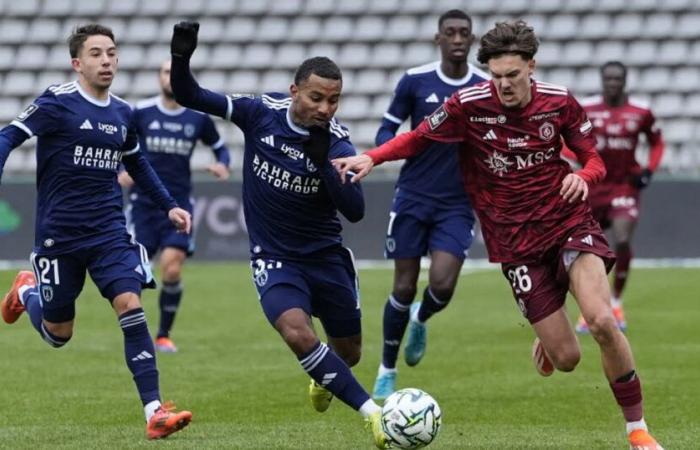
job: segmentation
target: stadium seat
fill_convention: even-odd
[[[400,9],[401,5],[401,0],[383,0],[381,1],[376,1],[370,2],[368,13],[375,15],[383,15],[387,14],[391,15],[395,14],[399,14]]]
[[[675,94],[662,93],[654,96],[651,108],[656,117],[664,119],[677,116],[681,110],[683,112],[683,98],[681,95]]]
[[[15,49],[13,46],[1,45],[0,48],[0,70],[6,70],[14,68],[15,58]]]
[[[239,66],[242,68],[254,68],[261,69],[269,67],[273,62],[274,51],[272,46],[264,44],[250,44],[245,47],[242,58],[239,62]]]
[[[554,68],[556,69],[549,70],[547,74],[548,78],[541,81],[545,82],[560,85],[569,88],[573,89],[575,81],[575,72],[573,69],[565,68]]]
[[[618,60],[621,61],[625,59],[627,55],[626,50],[626,45],[620,41],[602,41],[597,44],[593,61],[596,65],[600,65],[608,61]]]
[[[24,105],[22,105],[18,99],[14,98],[10,98],[0,97],[0,123],[4,126],[15,118],[22,110]],[[0,87],[2,84],[0,82]]]
[[[529,11],[539,13],[555,13],[561,10],[563,5],[563,0],[532,0],[528,7]]]
[[[418,27],[416,31],[415,40],[417,42],[433,42],[435,34],[438,30],[438,24],[439,16],[429,15],[427,16],[423,16]]]
[[[233,17],[226,22],[222,38],[222,42],[240,43],[249,42],[255,39],[256,33],[256,24],[253,19],[241,17]]]
[[[666,40],[661,43],[657,52],[658,59],[655,62],[670,65],[684,65],[687,61],[689,49],[687,41],[673,40]]]
[[[692,13],[690,14],[684,14],[679,17],[677,24],[674,31],[674,37],[685,38],[696,38],[700,37],[700,14],[696,13]]]
[[[682,111],[691,117],[700,118],[700,93],[696,91],[685,97],[685,103]],[[698,148],[700,152],[700,145]]]
[[[197,79],[200,84],[210,90],[216,92],[225,92],[227,85],[227,77],[224,71],[220,71],[206,70],[199,75]]]
[[[178,17],[197,17],[206,9],[205,4],[205,0],[175,0],[172,9],[172,13]]]
[[[666,11],[682,12],[686,11],[694,6],[697,11],[698,7],[697,0],[695,2],[692,0],[666,0],[657,2],[657,7],[659,10]]]
[[[333,0],[307,0],[304,7],[304,14],[311,15],[327,15],[331,14],[335,12],[335,4]]]
[[[661,14],[657,13],[648,15],[643,27],[644,31],[644,38],[651,38],[662,39],[672,37],[675,33],[676,22],[674,16],[670,14]]]
[[[139,0],[121,0],[119,1],[112,1],[108,3],[107,11],[106,12],[108,16],[129,17],[134,17],[137,13],[140,2]]]
[[[583,17],[579,25],[578,36],[582,39],[601,39],[607,37],[611,26],[611,18],[609,15],[601,14],[590,14]]]
[[[428,63],[439,59],[439,53],[435,45],[430,43],[409,43],[404,49],[404,55],[402,59],[402,65],[404,65],[406,69]]]
[[[545,15],[539,14],[528,14],[519,17],[526,21],[529,26],[533,27],[537,36],[539,37],[547,29],[548,21]]]
[[[46,47],[37,45],[24,45],[19,48],[15,57],[15,68],[20,70],[25,69],[31,69],[36,70],[41,68],[44,66],[47,55],[47,51]]]
[[[107,7],[107,3],[112,3],[105,0],[74,0],[73,7],[72,15],[82,16],[87,18],[100,17],[105,13]]]
[[[221,17],[222,16],[233,16],[236,11],[236,0],[206,0],[205,6],[203,11],[204,15],[211,16]]]
[[[301,62],[312,55],[307,54],[305,47],[299,44],[282,44],[276,48],[275,53],[274,64],[275,68],[284,68],[294,70],[301,64]]]
[[[618,15],[614,18],[612,26],[610,30],[610,36],[615,38],[628,39],[632,39],[643,35],[643,20],[641,15],[630,13]],[[608,3],[608,0],[606,0],[603,5]]]
[[[695,127],[692,121],[685,119],[676,119],[676,120],[663,121],[663,126],[662,128],[665,140],[670,143],[681,144],[693,140],[697,141],[700,140],[700,133],[698,133],[699,127]]]
[[[374,16],[366,16],[358,19],[355,25],[353,40],[358,41],[378,41],[382,40],[385,29],[385,24],[382,18]]]
[[[344,96],[342,102],[338,110],[337,116],[342,120],[340,121],[366,119],[370,110],[370,104],[369,99],[365,96]]]
[[[0,23],[0,40],[4,45],[11,44],[21,44],[26,38],[27,31],[28,29],[26,21],[14,19],[3,19]]]
[[[3,16],[29,18],[37,16],[40,10],[40,0],[23,0],[21,1],[11,1],[5,2],[5,8],[3,12]]]
[[[660,67],[652,67],[643,71],[640,79],[639,88],[642,92],[653,93],[661,92],[667,90],[671,82],[670,70],[668,68]]]
[[[696,65],[700,65],[700,41],[696,40],[691,44],[690,50],[687,57],[687,63]]]
[[[272,1],[269,6],[269,10],[268,14],[272,16],[294,16],[299,14],[303,7],[303,0],[286,0],[284,1]]]
[[[288,30],[288,23],[286,19],[277,17],[268,17],[262,19],[259,23],[257,29],[257,42],[282,42],[287,40]]]
[[[209,68],[210,59],[209,58],[210,50],[208,45],[203,45],[199,44],[191,60],[191,65],[192,69],[197,70],[204,70]]]
[[[296,18],[291,22],[287,38],[291,42],[313,42],[321,37],[321,23],[320,19],[312,17],[306,17],[302,16]]]
[[[568,13],[587,13],[591,11],[595,11],[599,0],[565,0],[562,10]]]
[[[355,88],[353,92],[367,94],[371,94],[386,93],[386,72],[379,70],[363,70],[358,73],[355,80]]]
[[[371,59],[369,61],[369,67],[391,68],[403,65],[403,53],[400,45],[392,43],[380,43],[373,47]]]
[[[413,14],[417,16],[433,12],[433,9],[430,0],[405,0],[401,2],[401,7],[400,12],[402,13]],[[470,10],[471,13],[476,13],[476,10]],[[477,2],[480,4],[483,2]]]
[[[132,79],[131,94],[141,97],[147,97],[157,95],[160,91],[157,74],[152,71],[138,71]]]
[[[153,19],[147,18],[137,18],[139,17],[129,20],[126,31],[121,39],[125,42],[136,43],[150,44],[157,41],[160,35],[160,29],[158,22]]]
[[[165,15],[169,13],[172,9],[171,0],[149,0],[141,2],[138,12],[139,16],[151,16],[160,17]]]
[[[534,30],[542,37],[557,40],[568,40],[576,37],[578,30],[578,17],[575,15],[564,14],[566,15],[556,15],[550,19],[547,25],[546,32]]]
[[[119,65],[122,69],[133,70],[143,68],[144,60],[144,47],[140,45],[122,45],[119,49]]]
[[[414,40],[417,27],[418,27],[418,23],[415,17],[409,16],[395,16],[388,19],[388,22],[384,31],[382,39],[392,41],[396,41],[405,42]]]
[[[256,94],[261,93],[259,85],[259,78],[256,71],[246,71],[236,70],[229,78],[225,92],[230,93],[252,93]]]
[[[35,168],[35,164],[31,164],[35,159],[33,150],[24,148],[21,150],[16,150],[10,153],[5,165],[5,171],[27,172]],[[33,138],[30,145],[35,143],[35,138]]]
[[[335,14],[342,15],[357,15],[364,14],[368,7],[369,0],[354,0],[352,1],[338,1],[334,10]]]
[[[221,44],[213,47],[213,48],[210,54],[210,68],[215,69],[224,69],[228,70],[237,68],[240,62],[242,51],[241,47],[234,44]]]
[[[573,66],[582,66],[590,64],[593,54],[593,44],[588,41],[574,41],[564,44],[562,50],[562,57],[561,61],[564,65]]]
[[[627,1],[625,0],[604,0],[599,2],[595,9],[598,11],[610,13],[614,12],[623,11],[625,8]]]
[[[48,52],[47,58],[44,63],[45,63],[45,68],[50,70],[53,69],[70,69],[70,57],[68,49],[65,44],[58,44],[51,47]]]
[[[377,131],[381,122],[381,117],[377,117],[375,118],[366,118],[365,120],[353,122],[352,126],[350,127],[351,135],[350,137],[357,148],[364,150],[374,147],[374,142]]]
[[[51,44],[56,42],[57,36],[60,36],[61,30],[60,24],[57,20],[44,18],[42,19],[36,19],[31,22],[28,29],[26,42],[33,43]]]
[[[671,79],[671,84],[666,88],[678,92],[686,92],[691,93],[697,91],[700,84],[700,68],[696,67],[680,67],[673,72]]]
[[[645,66],[654,63],[658,57],[657,50],[657,44],[653,41],[634,41],[629,44],[624,60],[624,62],[630,65],[634,65]]]
[[[627,78],[627,82],[626,84],[629,91],[635,93],[635,95],[640,95],[646,96],[649,101],[649,97],[647,94],[640,92],[638,87],[640,82],[641,76],[641,72],[638,68],[632,67],[628,67]]]
[[[309,47],[307,51],[308,57],[317,56],[324,56],[329,58],[339,64],[338,57],[338,49],[336,45],[326,43],[316,42]],[[341,70],[345,69],[341,64]],[[301,64],[300,60],[297,64]]]
[[[498,12],[507,14],[511,14],[516,15],[527,12],[529,8],[529,0],[502,0],[499,5],[496,6]]]
[[[252,16],[264,15],[268,9],[270,5],[267,0],[237,0],[237,4],[236,13]]]
[[[64,18],[62,17],[69,16],[73,9],[73,5],[71,0],[53,0],[44,2],[40,12],[41,16]]]
[[[110,86],[110,91],[119,96],[124,97],[132,94],[132,77],[130,73],[125,71],[120,71],[115,77],[111,87]],[[157,73],[153,72],[152,75],[154,78],[157,77]]]
[[[329,42],[345,42],[351,40],[355,31],[352,19],[345,17],[329,17],[324,23],[321,35],[324,41]]]
[[[20,97],[21,96],[27,96],[31,95],[38,96],[41,92],[41,88],[36,87],[34,72],[22,71],[11,71],[5,77],[2,92],[7,95]]]
[[[626,2],[625,8],[630,11],[643,12],[652,12],[657,9],[657,0],[633,0],[635,1]]]
[[[541,66],[545,67],[558,65],[562,57],[562,51],[560,43],[550,41],[546,41],[541,44],[539,48],[536,56],[536,60]]]
[[[343,45],[340,50],[337,63],[342,67],[355,68],[361,68],[365,66],[370,56],[370,50],[369,45],[357,43]]]
[[[156,44],[148,47],[145,51],[145,56],[142,62],[141,68],[146,68],[154,70],[159,70],[161,65],[165,60],[170,59],[170,46],[166,44]]]
[[[601,89],[601,76],[598,68],[587,67],[577,72],[574,84],[571,86],[574,92],[577,96],[586,95],[586,96],[598,93]]]
[[[291,70],[287,71],[275,70],[264,72],[260,82],[260,90],[263,92],[278,92],[289,95],[289,87],[294,78],[294,72]]]
[[[384,94],[382,95],[378,95],[373,98],[370,110],[370,116],[373,117],[381,118],[388,109],[392,100],[393,96]]]

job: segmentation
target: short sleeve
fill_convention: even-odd
[[[399,80],[397,85],[389,107],[387,111],[384,115],[384,118],[399,125],[401,125],[410,115],[413,108],[414,99],[412,94],[411,83],[412,85],[411,78],[406,74]]]
[[[48,90],[22,111],[10,124],[24,131],[29,137],[46,135],[59,130],[60,119],[59,121],[61,107],[54,94]]]
[[[416,130],[418,134],[431,140],[442,142],[461,142],[465,140],[466,116],[459,97],[459,91],[457,91],[441,106],[437,109],[420,124]]]
[[[568,147],[574,150],[586,150],[596,147],[596,142],[592,132],[593,127],[583,108],[573,96],[569,93],[563,116],[560,132]]]

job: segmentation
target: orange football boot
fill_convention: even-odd
[[[20,271],[16,276],[12,286],[9,292],[5,296],[0,304],[0,309],[4,322],[11,324],[17,321],[25,309],[19,298],[18,292],[20,287],[25,285],[32,286],[36,286],[36,280],[32,271]]]

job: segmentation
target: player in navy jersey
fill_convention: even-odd
[[[614,257],[587,201],[588,185],[601,181],[605,175],[605,165],[596,151],[592,125],[582,107],[565,87],[542,82],[532,78],[539,42],[532,28],[522,21],[498,23],[481,38],[478,60],[488,65],[492,80],[457,92],[415,129],[361,155],[334,161],[343,180],[347,170],[355,170],[352,182],[361,179],[377,164],[419,154],[431,141],[460,143],[459,157],[462,176],[481,224],[490,260],[501,263],[503,273],[511,286],[515,301],[536,334],[532,355],[537,371],[545,377],[555,371],[572,372],[581,359],[580,347],[564,306],[568,291],[573,295],[599,348],[603,372],[625,420],[628,440],[632,449],[664,450],[648,432],[643,413],[642,389],[629,342],[616,325],[610,302],[611,294],[606,274],[614,263]],[[578,156],[583,168],[575,173],[561,157],[562,141]]]
[[[73,69],[78,73],[78,81],[50,87],[5,128],[0,131],[0,169],[3,167],[9,152],[30,137],[37,135],[37,206],[34,249],[30,259],[35,272],[20,271],[0,307],[5,323],[15,323],[25,310],[33,326],[47,343],[56,349],[64,346],[72,337],[75,314],[75,301],[83,287],[87,270],[103,297],[111,303],[123,332],[126,363],[132,374],[144,407],[148,439],[166,437],[187,425],[193,415],[188,411],[174,412],[172,407],[161,404],[154,348],[140,301],[141,289],[154,286],[145,250],[132,240],[126,229],[121,193],[117,181],[117,171],[121,163],[146,193],[181,232],[189,233],[191,224],[190,214],[179,207],[158,179],[140,150],[131,107],[109,91],[117,66],[117,50],[112,30],[97,24],[77,27],[68,40]]]
[[[389,218],[385,248],[385,256],[394,260],[394,279],[393,290],[384,307],[383,328],[383,354],[373,392],[374,399],[383,400],[395,390],[397,356],[408,323],[408,336],[404,351],[406,363],[410,366],[417,365],[426,351],[426,321],[434,314],[444,309],[451,300],[463,262],[473,239],[474,216],[459,173],[456,144],[433,143],[443,151],[428,151],[408,159],[401,169]],[[376,144],[380,145],[394,137],[400,125],[410,117],[412,130],[457,90],[483,81],[489,76],[466,61],[474,38],[471,18],[461,10],[450,10],[440,16],[435,41],[440,48],[441,60],[408,70],[398,83],[394,96],[376,137]],[[424,301],[411,304],[415,298],[421,257],[429,253],[431,259],[428,285],[421,296]]]
[[[212,147],[217,161],[207,168],[217,179],[226,180],[230,175],[229,166],[230,160],[229,153],[212,120],[208,115],[183,107],[174,100],[170,83],[171,61],[164,61],[159,71],[160,96],[137,103],[135,110],[135,121],[141,147],[155,172],[176,201],[191,214],[193,213],[190,161],[197,139]],[[162,286],[159,299],[160,313],[160,323],[155,342],[156,350],[164,352],[176,352],[177,348],[169,335],[181,300],[183,289],[181,279],[182,267],[187,256],[193,255],[194,247],[193,233],[187,234],[180,233],[157,209],[153,203],[140,187],[135,185],[126,171],[119,174],[120,185],[131,189],[129,195],[131,203],[127,209],[127,217],[130,221],[129,227],[136,240],[145,247],[151,259],[160,250],[159,258]]]
[[[175,26],[171,45],[172,61],[171,83],[177,103],[233,121],[243,132],[245,139],[243,170],[243,199],[246,223],[250,239],[251,265],[262,308],[269,322],[279,333],[311,378],[310,393],[312,404],[317,411],[325,412],[334,396],[361,413],[371,425],[375,446],[385,449],[388,444],[381,427],[381,411],[353,375],[349,367],[359,362],[361,350],[361,319],[357,280],[351,252],[342,246],[339,212],[352,222],[360,221],[364,214],[364,200],[360,186],[341,182],[328,159],[356,154],[346,129],[333,118],[339,103],[342,85],[341,71],[330,59],[322,57],[307,59],[298,68],[289,94],[253,94],[221,95],[199,87],[189,69],[189,60],[196,47],[199,23],[183,22]],[[328,338],[329,346],[320,341],[312,326],[311,315],[319,318]]]

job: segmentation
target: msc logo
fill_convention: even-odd
[[[493,172],[499,176],[503,176],[504,173],[508,173],[508,168],[514,164],[507,156],[502,154],[495,150],[491,156],[487,159],[485,161]]]

